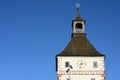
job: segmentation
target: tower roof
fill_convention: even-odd
[[[72,37],[71,41],[70,41],[63,51],[59,54],[56,56],[104,56],[104,55],[98,52],[88,40],[85,36],[80,36],[82,37]]]
[[[79,7],[80,9],[80,4],[78,0],[77,1],[76,5],[77,13],[75,20],[83,20],[81,16],[80,17]]]
[[[76,20],[83,20],[81,16],[80,17],[80,12],[77,12],[75,19]]]
[[[84,24],[82,24],[77,26],[79,28],[76,28],[76,27],[76,23],[79,23],[83,22],[84,23],[85,21],[85,19],[84,21],[80,15],[79,9],[80,5],[79,1],[77,1],[76,6],[77,10],[77,14],[75,18],[75,20],[74,19],[72,24],[74,24],[73,27],[74,27],[73,30],[72,37],[70,41],[63,51],[59,54],[56,56],[106,56],[97,51],[94,47],[89,41],[86,37],[85,35],[86,35],[84,31]],[[79,31],[77,33],[77,30],[81,30]],[[80,31],[83,30],[82,32]],[[75,23],[73,22],[77,22]]]

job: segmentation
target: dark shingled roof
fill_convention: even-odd
[[[80,17],[80,12],[77,12],[77,14],[75,18],[75,20],[83,20],[81,16]]]
[[[85,36],[81,36],[79,37],[73,36],[75,37],[72,37],[71,41],[70,41],[63,51],[59,54],[56,56],[106,56],[102,54],[97,51],[88,40]]]

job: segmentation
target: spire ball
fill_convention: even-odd
[[[76,3],[77,10],[78,9],[80,8],[80,4],[78,0]]]

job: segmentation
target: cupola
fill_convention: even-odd
[[[80,5],[80,3],[78,1],[76,4],[77,12],[76,16],[74,20],[72,20],[72,28],[73,32],[72,33],[72,37],[75,36],[80,37],[81,36],[85,36],[85,19],[84,21],[80,15],[79,9]]]

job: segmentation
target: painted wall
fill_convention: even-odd
[[[58,79],[63,80],[68,80],[66,79],[70,77],[72,80],[79,80],[83,79],[90,80],[93,78],[95,78],[95,80],[104,80],[105,75],[104,70],[105,70],[104,61],[104,57],[57,57],[57,63],[58,69],[57,67],[58,71],[57,69],[58,77]],[[69,64],[74,68],[66,67],[65,68],[65,63],[68,62],[69,62]],[[94,68],[93,63],[96,62],[97,62],[97,66],[98,67]],[[80,67],[81,65],[81,61],[83,65],[82,67]],[[67,73],[68,68],[69,70]]]

